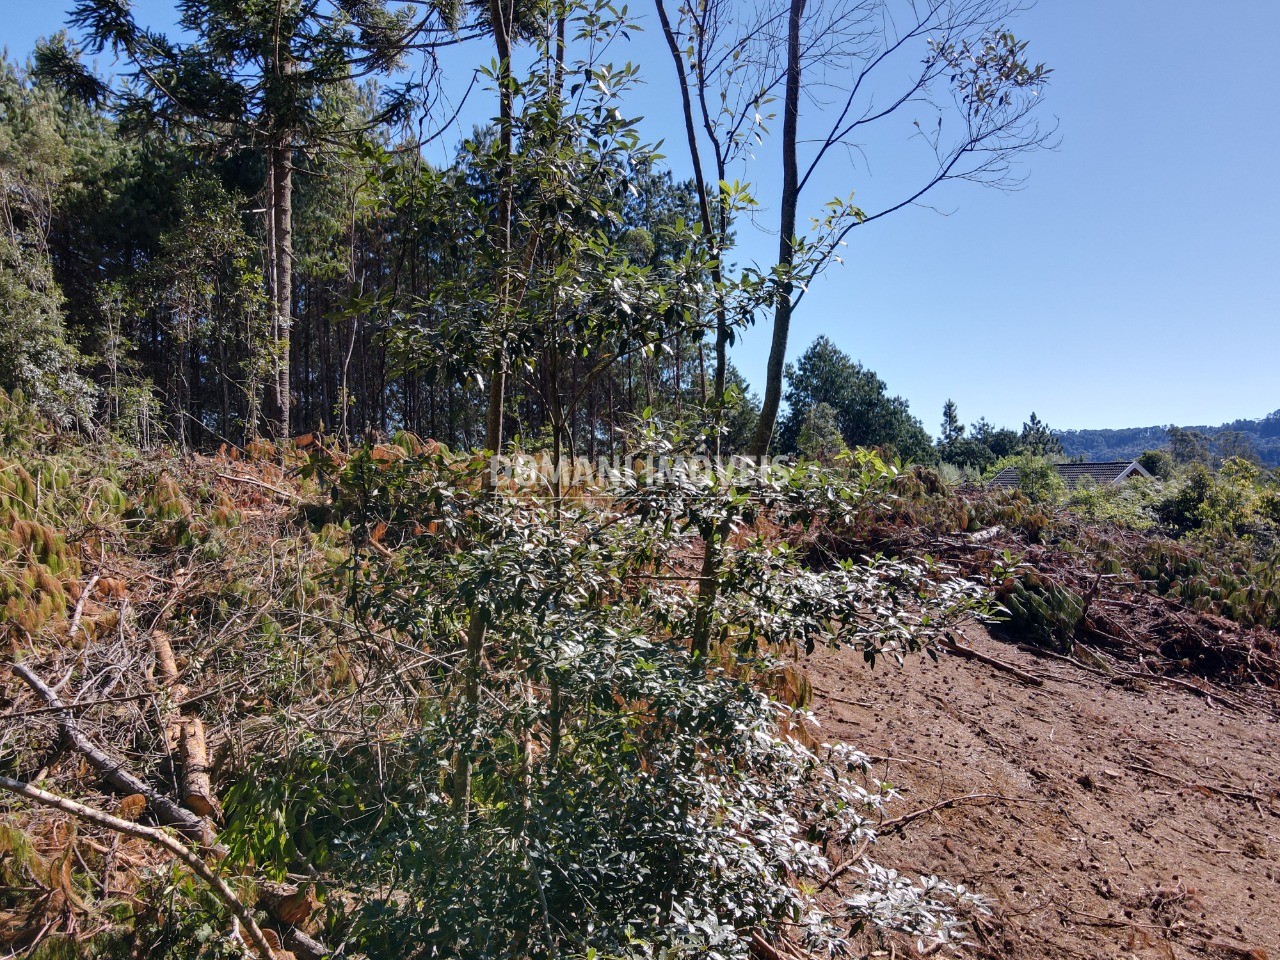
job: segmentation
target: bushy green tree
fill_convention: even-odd
[[[63,317],[64,298],[54,276],[49,241],[53,218],[64,184],[71,171],[70,156],[57,100],[51,93],[34,85],[25,71],[18,70],[7,59],[0,62],[0,390],[20,390],[39,412],[63,426],[87,426],[92,416],[95,390],[81,372],[82,358],[67,336]]]
[[[1019,455],[1016,462],[1019,478],[1019,486],[1023,493],[1034,503],[1054,503],[1062,499],[1066,492],[1066,485],[1050,458],[1036,455],[1028,451]]]
[[[1157,513],[1162,523],[1182,531],[1194,529],[1200,522],[1199,509],[1206,499],[1213,482],[1213,477],[1206,465],[1199,462],[1193,462],[1187,466],[1176,483],[1171,485],[1162,501],[1157,505]]]
[[[984,418],[980,418],[970,429],[970,438],[985,447],[996,460],[1015,455],[1021,448],[1021,440],[1017,432],[1007,428],[996,428]]]
[[[812,946],[838,956],[847,930],[855,924],[884,925],[931,939],[951,936],[950,891],[924,905],[910,884],[879,885],[872,874],[848,902],[823,907],[812,894],[830,873],[822,843],[858,841],[879,793],[857,782],[858,758],[779,735],[792,710],[754,690],[742,673],[777,670],[771,651],[829,643],[848,645],[870,661],[918,649],[974,608],[976,586],[910,562],[840,563],[814,571],[797,552],[752,537],[723,542],[714,603],[651,573],[720,524],[727,511],[746,507],[786,527],[815,520],[838,526],[889,495],[894,472],[872,456],[864,469],[834,474],[814,464],[726,483],[711,473],[645,478],[623,473],[607,492],[618,513],[603,522],[596,502],[562,504],[478,483],[486,464],[433,454],[386,466],[365,450],[349,460],[337,499],[361,542],[374,530],[397,551],[394,564],[370,563],[357,554],[346,567],[357,616],[411,650],[430,651],[432,678],[420,689],[416,719],[392,739],[335,752],[328,729],[287,755],[263,761],[235,790],[227,835],[237,857],[284,871],[293,852],[323,856],[325,869],[376,895],[348,898],[337,919],[345,939],[371,957],[516,958],[562,956],[712,956],[748,960],[753,929],[768,935],[801,923]],[[476,617],[483,618],[489,641],[484,671],[472,675],[459,655]],[[304,780],[326,788],[290,793],[279,786]],[[459,753],[466,753],[467,792],[459,792]],[[669,454],[682,441],[646,434]],[[281,838],[275,824],[307,824]],[[359,788],[377,769],[379,790]],[[733,670],[720,667],[720,654],[732,651]]]
[[[1238,536],[1246,534],[1259,517],[1259,511],[1262,504],[1261,473],[1257,465],[1243,458],[1234,457],[1225,461],[1214,477],[1196,511],[1200,524],[1212,533]]]
[[[1168,431],[1171,455],[1177,465],[1186,465],[1198,463],[1208,465],[1210,461],[1210,442],[1208,437],[1201,432],[1172,426]]]
[[[929,463],[933,458],[933,445],[921,423],[911,415],[905,399],[888,395],[885,383],[874,373],[853,360],[824,336],[820,336],[788,370],[786,399],[789,409],[780,433],[780,448],[787,451],[797,451],[800,431],[810,408],[825,402],[833,411],[844,441],[850,446],[887,447],[905,459]]]
[[[1175,464],[1172,456],[1168,450],[1160,449],[1146,450],[1137,458],[1137,462],[1154,477],[1161,480],[1170,480],[1175,474]]]
[[[941,429],[940,443],[945,446],[954,443],[963,437],[965,429],[958,416],[956,403],[949,398],[944,405]]]
[[[839,428],[835,410],[823,401],[807,409],[797,437],[797,448],[800,454],[806,458],[824,463],[830,463],[840,454],[846,451],[847,447]]]
[[[966,436],[965,426],[960,422],[956,404],[950,398],[944,406],[941,427],[942,431],[937,447],[938,459],[945,464],[950,464],[963,470],[980,473],[992,465],[998,457],[987,443],[990,431],[985,419],[975,426],[975,436]]]
[[[137,22],[129,5],[113,0],[78,0],[69,20],[83,38],[76,48],[64,36],[38,49],[39,67],[47,77],[92,100],[112,100],[127,130],[187,130],[195,143],[226,154],[249,150],[262,154],[265,216],[263,246],[270,305],[270,367],[267,413],[270,431],[278,437],[289,432],[291,403],[290,334],[293,323],[294,187],[295,152],[353,139],[361,133],[325,107],[327,89],[369,76],[385,76],[399,67],[411,44],[422,41],[431,24],[410,7],[381,0],[353,3],[286,0],[271,5],[233,0],[187,0],[179,6],[180,42]],[[97,54],[108,48],[127,63],[126,82],[112,86],[91,75],[81,62],[80,53]],[[388,97],[383,116],[394,117],[409,105],[405,90]]]
[[[1212,450],[1215,462],[1224,464],[1228,461],[1235,459],[1257,464],[1260,462],[1256,446],[1247,434],[1238,430],[1224,430],[1213,437],[1211,441]]]
[[[1041,457],[1063,456],[1063,448],[1061,442],[1053,433],[1052,429],[1033,412],[1030,415],[1029,420],[1023,424],[1019,440],[1019,449],[1034,456]]]

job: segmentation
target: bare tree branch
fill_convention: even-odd
[[[163,831],[128,821],[59,795],[48,792],[24,782],[0,775],[0,788],[36,803],[59,810],[77,818],[120,833],[142,839],[163,848],[177,857],[204,881],[218,898],[224,903],[247,933],[256,953],[264,960],[275,960],[274,952],[252,914],[221,877],[208,867],[198,855]]]

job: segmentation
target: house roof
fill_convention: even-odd
[[[1152,475],[1135,461],[1109,461],[1085,463],[1062,463],[1054,464],[1054,468],[1069,488],[1074,488],[1087,480],[1097,485],[1108,485],[1118,483],[1133,476],[1149,477]],[[1015,467],[1006,467],[991,480],[991,486],[1020,487],[1019,468]]]

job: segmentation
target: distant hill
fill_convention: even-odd
[[[1115,429],[1053,431],[1062,443],[1066,456],[1081,457],[1091,461],[1133,459],[1145,450],[1167,446],[1167,426],[1150,426]],[[1259,420],[1239,420],[1216,426],[1188,426],[1183,429],[1198,431],[1212,437],[1234,431],[1244,435],[1252,444],[1262,462],[1270,466],[1280,466],[1280,409]]]

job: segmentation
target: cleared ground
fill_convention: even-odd
[[[922,656],[869,668],[852,651],[819,651],[806,661],[824,740],[844,739],[883,761],[884,776],[906,791],[890,815],[897,818],[955,798],[978,794],[919,817],[882,838],[877,857],[881,862],[968,883],[990,899],[995,915],[979,926],[974,956],[997,958],[1280,958],[1280,728],[1274,699],[1255,691],[1226,690],[1208,697],[1171,682],[1112,676],[998,641],[976,626],[958,640],[980,652],[1045,679],[1038,687],[982,662],[944,653],[937,664]]]

